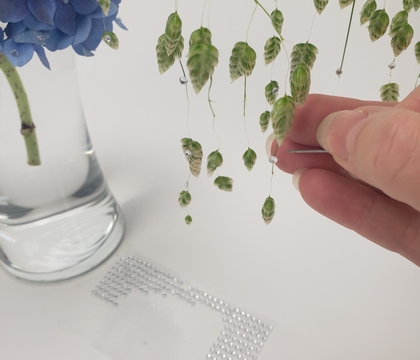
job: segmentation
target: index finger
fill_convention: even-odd
[[[375,105],[381,105],[396,106],[395,102],[368,101],[350,98],[333,96],[318,94],[313,94],[308,96],[306,101],[303,106],[296,106],[295,118],[291,128],[286,136],[293,142],[310,146],[319,146],[316,136],[317,130],[321,121],[331,113],[343,110],[353,110],[362,106]]]

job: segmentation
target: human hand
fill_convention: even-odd
[[[320,95],[310,95],[303,106],[296,109],[295,120],[284,142],[277,148],[276,142],[272,143],[271,151],[278,159],[277,166],[284,171],[294,174],[293,179],[303,198],[310,206],[323,215],[371,240],[387,249],[399,253],[420,267],[420,85],[399,103],[368,102],[354,99]],[[288,149],[313,149],[321,146],[330,154],[299,154],[287,153]]]

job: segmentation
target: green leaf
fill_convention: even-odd
[[[105,43],[113,49],[116,50],[119,48],[119,41],[115,33],[109,31],[105,31],[102,35],[102,38]]]
[[[111,1],[112,0],[98,0],[100,6],[105,16],[107,16],[109,12]]]
[[[417,11],[420,7],[420,0],[412,0],[412,3],[415,11],[417,12]]]
[[[255,151],[250,148],[248,148],[243,155],[242,159],[243,159],[245,167],[249,170],[250,172],[255,164],[257,157],[257,153],[256,155]]]
[[[230,75],[231,80],[234,81],[242,76],[246,77],[251,75],[254,68],[256,64],[256,52],[245,42],[237,42],[234,46],[230,59],[229,67]]]
[[[305,101],[310,89],[311,79],[309,67],[305,63],[301,63],[296,66],[293,72],[290,82],[292,95],[297,105],[302,105]]]
[[[407,49],[411,42],[413,37],[414,33],[413,29],[410,24],[406,23],[406,24],[400,27],[394,34],[391,40],[391,44],[393,51],[395,57],[396,57],[401,54],[401,52]]]
[[[233,187],[233,181],[231,178],[223,176],[219,176],[214,180],[214,184],[221,190],[227,191],[228,192],[232,191]]]
[[[184,222],[188,225],[190,225],[192,222],[192,217],[189,215],[187,215],[184,220],[186,221]]]
[[[203,153],[201,145],[197,142],[189,138],[182,138],[181,141],[183,151],[186,158],[189,164],[190,171],[193,176],[198,177],[200,173],[202,161]]]
[[[340,8],[342,9],[348,6],[354,2],[354,0],[339,0]]]
[[[265,64],[267,65],[274,61],[280,52],[281,50],[281,40],[278,36],[273,36],[266,41],[264,48],[264,56]]]
[[[383,85],[380,89],[380,94],[382,101],[387,101],[385,102],[392,101],[398,101],[399,93],[399,85],[395,83],[390,83]]]
[[[277,9],[275,9],[271,14],[271,22],[275,30],[278,34],[280,36],[281,36],[283,24],[284,22],[284,17],[281,11]]]
[[[367,0],[363,6],[360,15],[360,25],[362,25],[369,21],[371,16],[376,9],[377,8],[377,4],[375,0]]]
[[[222,166],[223,162],[223,158],[219,151],[217,150],[209,154],[207,158],[207,167],[208,175],[211,176],[218,167]]]
[[[180,192],[178,201],[181,207],[185,207],[189,205],[191,201],[192,198],[189,192],[185,190],[184,190]]]
[[[415,56],[418,63],[420,64],[420,41],[416,43],[414,47]]]
[[[268,128],[269,123],[270,119],[271,116],[270,111],[265,111],[260,115],[259,122],[262,131],[264,134]]]
[[[182,22],[177,12],[173,12],[175,13],[170,14],[167,20],[165,31],[166,42],[165,43],[166,51],[168,56],[172,54],[178,47],[178,45],[181,40]]]
[[[195,36],[194,40],[189,42],[193,44],[190,48],[188,55],[187,67],[189,71],[190,78],[196,93],[199,93],[203,87],[214,73],[214,70],[218,63],[219,52],[210,42],[196,42],[199,40],[199,36]],[[203,38],[207,41],[209,38]],[[200,33],[204,35],[204,32]]]
[[[289,96],[285,95],[284,97],[280,98],[274,103],[273,108],[271,112],[271,117],[272,125],[277,143],[281,144],[285,137],[292,124],[294,119],[295,109],[295,102],[293,98]]]
[[[322,13],[327,5],[329,0],[314,0],[314,4],[317,11],[320,15]]]
[[[264,221],[267,225],[271,222],[275,214],[275,203],[274,199],[269,196],[265,200],[261,211],[262,217]]]
[[[370,37],[372,41],[376,41],[377,40],[384,35],[388,27],[389,23],[389,17],[385,10],[383,9],[381,10],[376,10],[372,15],[369,22],[368,29]]]
[[[267,102],[271,105],[273,105],[276,100],[278,94],[279,88],[278,82],[274,80],[273,80],[268,84],[266,85],[265,90],[265,95]]]

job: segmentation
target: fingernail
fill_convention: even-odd
[[[347,110],[330,114],[323,120],[318,128],[316,136],[320,145],[334,156],[345,160],[349,160],[358,134],[365,124],[369,115],[370,114],[357,110]]]
[[[272,146],[275,139],[275,134],[273,133],[270,135],[269,135],[266,141],[266,145],[265,147],[268,158],[269,157],[273,155],[272,152]]]
[[[304,168],[299,168],[301,169],[297,169],[293,174],[292,179],[292,183],[295,188],[299,191],[299,182],[301,175],[308,169]]]

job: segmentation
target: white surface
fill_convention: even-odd
[[[189,211],[194,220],[190,227],[182,221],[187,212],[179,208],[177,200],[189,173],[178,141],[187,135],[185,89],[177,82],[181,72],[177,64],[164,75],[158,74],[154,50],[158,36],[163,34],[166,18],[174,8],[173,2],[131,2],[126,0],[122,3],[120,15],[130,32],[119,31],[120,51],[114,52],[102,45],[93,59],[79,59],[81,88],[91,136],[108,183],[124,209],[127,219],[127,232],[123,243],[113,258],[128,252],[136,252],[176,272],[236,305],[275,321],[279,341],[263,359],[382,359],[418,359],[420,355],[418,336],[420,329],[420,269],[406,260],[377,246],[317,214],[306,206],[292,186],[290,176],[276,171],[272,194],[277,204],[277,213],[272,223],[267,227],[260,218],[260,208],[269,191],[270,169],[264,150],[265,137],[259,132],[258,117],[266,108],[262,89],[270,80],[271,67],[264,67],[261,54],[264,42],[272,33],[267,17],[258,8],[250,29],[248,41],[259,55],[257,68],[248,80],[247,125],[252,147],[258,152],[259,161],[250,174],[239,160],[247,145],[242,116],[243,81],[239,80],[231,84],[228,75],[228,58],[234,42],[245,39],[246,29],[254,7],[252,0],[212,2],[210,22],[214,43],[220,50],[220,64],[216,69],[212,94],[216,116],[216,127],[221,140],[225,163],[219,173],[235,178],[233,193],[218,192],[204,171],[199,180],[191,179],[190,188],[193,198]],[[0,270],[0,358],[9,360],[72,359],[106,360],[110,358],[90,343],[88,338],[77,336],[63,325],[63,319],[76,310],[81,300],[113,263],[113,259],[89,274],[66,282],[44,285],[18,281]],[[339,67],[350,8],[340,12],[334,0],[322,16],[315,20],[311,40],[321,52],[313,70],[312,92],[378,99],[378,88],[387,81],[392,54],[387,37],[370,46],[366,28],[359,28],[356,16],[341,80],[337,81],[335,70]],[[217,140],[212,131],[212,117],[207,105],[206,89],[198,98],[190,88],[190,135],[202,144],[206,154],[217,148]],[[291,43],[306,41],[313,17],[312,0],[278,4],[285,16],[284,35]],[[400,83],[402,97],[412,89],[419,69],[412,54],[407,52],[398,59],[393,79]],[[179,12],[184,24],[184,37],[200,26],[202,1],[179,1]],[[273,72],[282,85],[285,72],[285,56],[281,54]],[[410,15],[410,22],[415,28],[415,41],[419,40],[420,13]],[[392,16],[400,7],[400,2],[387,1],[387,8]],[[307,10],[298,16],[294,15],[299,8]],[[273,3],[266,0],[265,5],[271,11]]]

